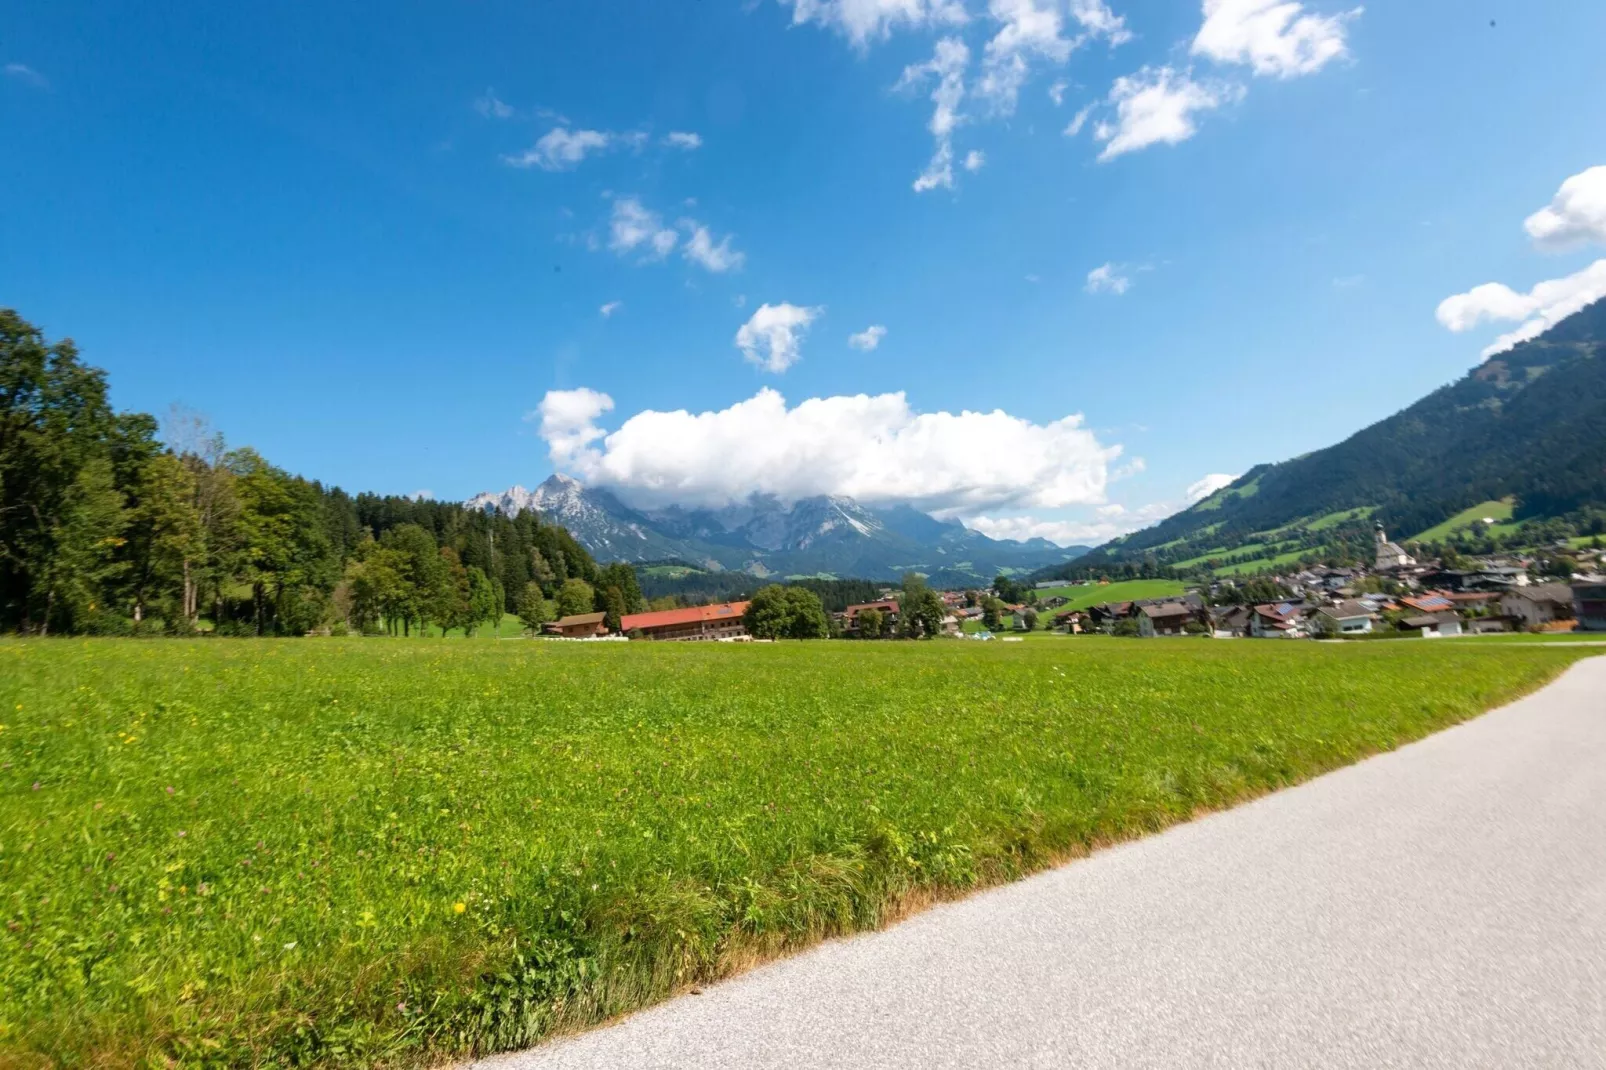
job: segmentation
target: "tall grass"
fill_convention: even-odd
[[[1104,842],[1149,831],[1392,747],[1532,689],[1587,651],[1530,646],[1073,641],[1027,644],[584,645],[357,640],[0,642],[0,1050],[0,1061],[22,1065],[406,1063],[517,1046],[604,1018],[823,937],[877,926],[920,903],[1014,877]]]

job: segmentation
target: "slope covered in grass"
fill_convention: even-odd
[[[433,640],[0,642],[0,1061],[23,1065],[415,1063],[527,1044],[556,1029],[597,1021],[768,955],[881,923],[915,903],[1008,879],[1111,839],[1143,833],[1399,744],[1534,688],[1588,649],[1463,643],[1292,644],[1088,640],[1047,643],[832,643],[778,645],[471,643]]]

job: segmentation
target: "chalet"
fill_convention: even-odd
[[[1404,618],[1399,623],[1399,630],[1418,632],[1424,638],[1460,635],[1462,630],[1459,616],[1452,611],[1438,614],[1420,614]]]
[[[727,641],[747,638],[744,620],[748,602],[722,604],[627,615],[621,619],[621,628],[626,634],[650,640],[665,641]]]
[[[1456,602],[1448,595],[1434,590],[1417,595],[1400,597],[1400,603],[1419,614],[1433,615],[1451,611],[1456,608]]]
[[[1161,636],[1177,636],[1186,634],[1186,626],[1195,620],[1194,609],[1180,601],[1156,605],[1141,605],[1137,617],[1140,636],[1148,637]]]
[[[1592,576],[1576,579],[1572,585],[1574,618],[1578,621],[1578,629],[1586,631],[1606,631],[1606,577]]]
[[[899,618],[899,603],[893,599],[885,599],[870,603],[849,605],[844,612],[836,616],[841,633],[847,637],[859,638],[859,628],[858,615],[865,610],[874,610],[881,613],[883,619],[881,635],[889,637],[896,634]]]
[[[1323,630],[1340,635],[1369,634],[1373,629],[1373,614],[1365,605],[1355,601],[1345,601],[1333,606],[1317,609],[1316,616],[1319,624],[1323,625]]]
[[[1240,605],[1231,605],[1213,608],[1210,612],[1212,632],[1216,638],[1241,638],[1249,634],[1254,611],[1252,607]]]
[[[609,634],[605,621],[606,614],[601,612],[590,613],[566,616],[544,626],[544,634],[572,639],[601,637]]]
[[[1568,584],[1552,583],[1512,589],[1504,594],[1500,601],[1500,609],[1518,628],[1540,628],[1555,621],[1572,618],[1574,600],[1572,588]]]
[[[1286,602],[1274,605],[1268,604],[1254,606],[1250,619],[1249,636],[1256,638],[1300,638],[1304,636],[1302,616],[1299,605]]]

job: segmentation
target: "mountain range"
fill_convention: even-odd
[[[1150,528],[1107,543],[1063,571],[1141,561],[1174,567],[1271,565],[1329,545],[1368,546],[1375,522],[1401,540],[1439,538],[1445,521],[1473,508],[1480,516],[1500,506],[1512,525],[1525,520],[1562,519],[1578,529],[1597,526],[1606,512],[1606,301],[1600,301],[1569,317],[1537,337],[1491,357],[1458,380],[1335,445],[1281,463],[1259,465],[1208,498]]]
[[[744,571],[759,576],[826,576],[894,579],[911,570],[927,574],[936,583],[962,585],[1006,573],[1030,571],[1070,561],[1086,553],[1088,547],[1061,547],[1042,539],[1019,542],[992,539],[955,521],[942,521],[907,505],[869,506],[841,496],[808,497],[790,503],[758,494],[741,503],[715,509],[674,506],[649,511],[631,507],[607,488],[586,486],[574,479],[557,473],[530,491],[518,485],[500,493],[484,492],[467,502],[470,507],[513,514],[529,509],[562,526],[598,560],[634,562],[681,561],[703,569]]]

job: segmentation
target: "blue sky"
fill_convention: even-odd
[[[161,413],[179,402],[289,469],[349,488],[458,498],[566,470],[644,500],[833,492],[911,501],[996,532],[1094,541],[1177,508],[1197,482],[1328,445],[1464,373],[1496,339],[1606,285],[1589,273],[1596,194],[1606,183],[1606,90],[1599,64],[1606,6],[1589,0],[1399,0],[1367,6],[1312,0],[711,0],[658,4],[595,2],[217,5],[180,14],[159,5],[1,3],[0,299],[109,370],[117,405]],[[1524,223],[1552,204],[1551,229]]]

